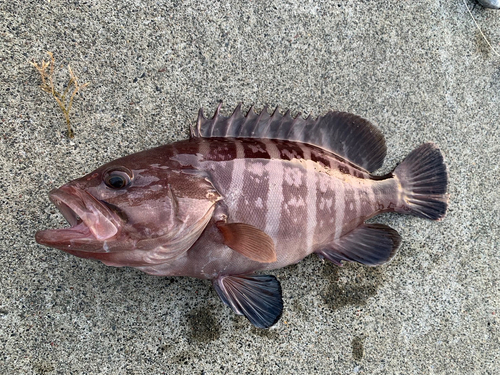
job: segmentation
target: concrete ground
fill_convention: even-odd
[[[0,374],[426,374],[497,374],[500,360],[500,169],[500,59],[485,42],[465,6],[473,7],[473,1],[348,0],[328,1],[281,0],[256,1],[76,0],[1,0],[0,5],[0,202]],[[113,159],[146,148],[186,138],[200,106],[211,112],[222,98],[226,114],[239,102],[261,108],[267,104],[318,116],[331,109],[348,111],[364,116],[380,127],[388,143],[388,155],[382,173],[390,170],[414,148],[427,140],[438,143],[446,155],[450,176],[450,205],[447,217],[439,223],[393,214],[375,219],[398,230],[403,238],[402,248],[392,263],[375,269],[350,264],[339,269],[312,256],[297,265],[275,271],[283,286],[285,310],[281,321],[270,330],[257,330],[222,304],[208,282],[185,278],[156,278],[132,269],[113,268],[38,245],[33,238],[36,230],[64,225],[65,220],[49,202],[46,192]],[[54,99],[40,89],[40,76],[29,62],[47,59],[46,50],[55,53],[59,88],[67,78],[67,63],[88,87],[75,100],[70,116],[77,136],[71,140],[66,137],[64,118]],[[500,51],[500,12],[476,6],[471,13],[494,47]]]

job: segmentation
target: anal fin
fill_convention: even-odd
[[[370,266],[375,266],[383,264],[391,260],[397,251],[401,242],[401,238],[397,231],[383,224],[363,224],[331,244],[327,247],[315,252],[320,256],[338,265],[342,265],[341,261],[353,261]]]
[[[268,328],[276,323],[281,317],[283,306],[280,283],[274,276],[266,275],[253,275],[251,276],[220,276],[212,281],[214,288],[224,303],[230,307],[236,314],[243,315],[255,326],[259,328]]]
[[[251,225],[243,223],[228,223],[220,222],[216,225],[223,235],[225,245],[254,261],[265,263],[271,263],[276,261],[277,259],[274,243],[271,237],[259,229]]]

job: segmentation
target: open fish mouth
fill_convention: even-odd
[[[104,251],[103,246],[104,241],[108,240],[115,236],[118,232],[118,219],[116,214],[108,207],[89,193],[72,186],[64,186],[60,188],[52,190],[49,194],[50,200],[59,210],[70,225],[70,228],[53,229],[38,231],[35,237],[37,242],[41,244],[65,250],[96,251]]]

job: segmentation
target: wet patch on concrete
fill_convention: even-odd
[[[279,334],[276,330],[266,329],[262,329],[254,327],[251,328],[251,333],[258,336],[267,338],[272,339],[278,339],[280,335]]]
[[[307,307],[303,306],[305,305],[298,299],[296,298],[287,303],[289,304],[291,309],[293,309],[295,313],[299,315],[301,317],[306,317],[309,313]]]
[[[491,57],[492,53],[492,49],[491,47],[485,39],[486,36],[490,42],[493,38],[488,35],[490,34],[487,30],[483,29],[482,30],[483,34],[484,32],[484,36],[483,36],[480,31],[476,29],[475,34],[475,42],[477,49],[485,59]]]
[[[55,367],[51,364],[45,361],[41,361],[39,362],[38,362],[33,365],[33,369],[36,374],[42,375],[49,374],[55,370]]]
[[[243,316],[234,314],[232,311],[229,319],[230,319],[232,323],[235,330],[241,330],[246,329],[251,325],[248,320]]]
[[[326,304],[331,308],[335,310],[350,305],[360,306],[365,305],[368,299],[376,294],[378,289],[383,283],[385,279],[383,268],[379,267],[368,267],[353,263],[349,263],[341,267],[336,266],[328,262],[326,262],[323,268],[323,276],[329,280],[329,285],[325,288],[321,294]]]
[[[192,340],[200,342],[208,342],[216,340],[220,337],[220,332],[221,328],[219,322],[215,318],[212,312],[215,308],[210,305],[208,305],[191,310],[187,316],[189,328],[189,336]]]
[[[192,358],[190,354],[186,352],[181,352],[181,353],[171,358],[170,362],[174,364],[181,365],[188,365],[191,361],[192,363]]]
[[[357,336],[352,339],[351,345],[352,347],[352,353],[353,359],[359,361],[363,358],[364,354],[364,347],[363,340],[364,342],[364,337]]]
[[[173,349],[172,345],[168,344],[164,344],[166,345],[160,345],[162,346],[158,347],[158,353],[163,354],[168,353]]]

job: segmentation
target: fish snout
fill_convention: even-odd
[[[100,246],[98,244],[110,239],[117,235],[119,231],[121,220],[119,216],[108,207],[87,191],[83,190],[71,185],[67,184],[60,188],[49,191],[49,197],[51,201],[58,209],[71,226],[70,228],[57,229],[40,231],[36,233],[35,238],[37,242],[46,245],[61,248],[61,246],[68,247],[72,247],[77,244],[91,244],[90,248],[97,250]]]

